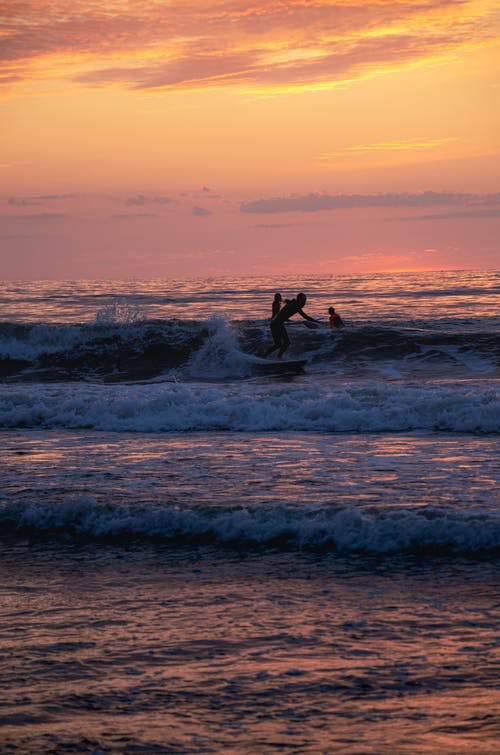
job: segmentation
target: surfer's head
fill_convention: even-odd
[[[282,297],[280,293],[275,293],[275,297],[274,297],[276,301],[281,301]]]
[[[332,307],[330,307],[328,311],[329,314],[331,315],[335,314],[335,309]]]
[[[301,306],[302,307],[306,302],[307,298],[305,294],[301,292],[297,296],[297,301],[300,307]]]

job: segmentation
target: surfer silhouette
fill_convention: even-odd
[[[307,298],[305,294],[300,292],[295,299],[287,300],[285,304],[277,313],[273,318],[270,325],[271,332],[274,342],[272,346],[264,353],[265,358],[274,351],[278,349],[278,358],[280,359],[290,344],[290,340],[284,324],[287,321],[296,314],[300,314],[305,320],[315,323],[320,322],[303,312],[303,308],[306,302]]]
[[[345,326],[345,324],[340,316],[333,307],[330,307],[328,311],[329,315],[329,325],[331,329],[336,328],[341,328]]]
[[[272,316],[273,318],[280,312],[282,300],[282,297],[280,293],[276,293],[272,304]]]

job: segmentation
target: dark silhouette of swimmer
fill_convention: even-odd
[[[345,326],[345,324],[340,316],[333,307],[330,307],[328,311],[329,315],[329,324],[331,329],[336,328],[341,328]]]
[[[296,314],[299,314],[306,320],[317,323],[319,321],[309,316],[303,312],[303,308],[306,302],[307,298],[304,293],[299,293],[295,299],[287,300],[285,304],[272,319],[270,327],[274,342],[272,346],[265,352],[264,356],[267,356],[277,349],[279,360],[285,351],[290,345],[290,341],[284,323]]]
[[[280,312],[282,300],[282,297],[280,293],[276,293],[272,304],[272,316],[273,318]]]

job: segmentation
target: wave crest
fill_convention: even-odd
[[[499,434],[500,430],[500,394],[490,385],[481,383],[463,388],[454,384],[412,385],[383,381],[370,381],[362,384],[333,386],[310,382],[294,384],[278,382],[193,385],[173,382],[146,385],[80,385],[76,391],[71,384],[37,386],[36,393],[28,386],[4,386],[0,388],[0,428],[58,428],[142,432],[206,431],[249,431],[380,432],[433,431]]]
[[[68,535],[93,539],[159,539],[175,546],[206,544],[246,549],[258,546],[299,550],[330,550],[345,554],[380,554],[434,552],[457,554],[499,550],[500,546],[500,517],[491,513],[452,512],[437,508],[390,511],[362,511],[355,507],[290,508],[282,504],[254,509],[182,509],[178,507],[156,504],[136,506],[101,504],[90,498],[68,498],[61,503],[5,503],[0,506],[0,520],[7,531],[34,531],[39,534],[61,531]]]

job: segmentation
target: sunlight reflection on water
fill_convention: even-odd
[[[495,316],[500,290],[500,274],[495,271],[453,271],[422,273],[384,273],[361,276],[301,276],[178,280],[172,279],[97,281],[51,281],[0,283],[1,318],[19,321],[38,320],[48,322],[91,322],[108,308],[122,304],[139,316],[164,319],[175,318],[205,320],[220,314],[233,319],[264,319],[270,316],[271,303],[275,290],[280,290],[284,297],[292,297],[302,290],[309,294],[308,311],[313,316],[326,318],[328,307],[333,304],[347,317],[355,321],[389,322],[396,320],[436,320],[459,316],[465,319]]]

